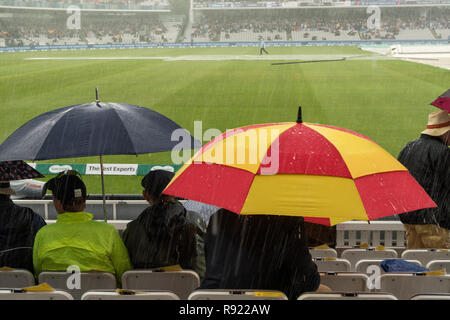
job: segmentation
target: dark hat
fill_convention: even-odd
[[[71,204],[75,198],[86,198],[86,187],[83,181],[76,174],[70,173],[71,174],[65,173],[49,180],[43,187],[42,196],[45,196],[47,189],[52,191],[53,196],[64,204]]]
[[[163,191],[175,175],[173,173],[165,170],[155,170],[151,171],[142,179],[141,184],[150,195],[157,197],[159,197]]]

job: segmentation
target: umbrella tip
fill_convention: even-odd
[[[96,98],[96,104],[98,105],[100,101],[99,102],[98,89],[96,86],[95,90]]]
[[[301,106],[299,106],[298,112],[297,123],[302,123],[302,117]]]

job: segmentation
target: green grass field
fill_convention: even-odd
[[[95,87],[99,88],[100,100],[107,102],[118,102],[138,105],[159,111],[193,133],[195,120],[203,120],[203,129],[216,128],[222,131],[233,128],[257,123],[295,121],[299,104],[303,107],[303,121],[334,125],[359,132],[373,139],[395,157],[406,142],[416,138],[426,125],[428,113],[436,109],[428,104],[447,89],[450,82],[450,71],[420,64],[396,60],[348,60],[344,61],[273,66],[271,61],[174,61],[152,60],[24,60],[33,57],[123,57],[209,55],[259,55],[258,47],[243,48],[206,48],[109,50],[9,53],[0,53],[0,111],[1,115],[0,142],[4,141],[11,133],[27,121],[44,112],[69,105],[95,101]],[[298,55],[337,54],[349,55],[370,54],[355,47],[269,47],[270,54]],[[141,193],[140,177],[105,176],[106,193]],[[105,156],[105,163],[170,163],[170,153],[130,156]],[[89,193],[101,193],[100,176],[85,176]],[[97,163],[99,158],[81,158],[77,159],[58,159],[46,161],[53,163]]]

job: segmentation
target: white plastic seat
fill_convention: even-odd
[[[394,295],[400,300],[407,300],[418,294],[427,294],[431,293],[435,294],[442,293],[450,293],[450,275],[440,276],[406,273],[407,274],[399,273],[387,273],[380,276],[380,283],[381,287],[379,291],[392,293]]]
[[[351,264],[352,271],[356,271],[356,263],[361,260],[376,260],[383,259],[381,260],[389,259],[393,259],[398,258],[398,253],[393,249],[378,250],[370,249],[346,249],[341,253],[341,258],[348,260]]]
[[[117,290],[89,290],[82,295],[81,300],[181,300],[178,296],[172,292],[166,291],[130,291],[126,290],[122,293],[117,292]]]
[[[314,263],[316,264],[318,268],[318,272],[347,272],[351,271],[351,266],[349,261],[345,259],[338,259],[330,260],[326,258],[313,258]]]
[[[367,284],[369,277],[365,274],[350,272],[344,273],[343,271],[338,273],[320,273],[320,283],[328,287],[333,291],[338,292],[366,292],[371,291],[367,288]]]
[[[280,291],[270,290],[261,290],[239,289],[208,289],[210,290],[203,289],[194,291],[189,295],[188,300],[289,300],[284,293]]]
[[[38,280],[39,283],[47,283],[52,287],[56,289],[63,290],[68,292],[72,295],[75,300],[79,300],[83,294],[89,290],[100,289],[116,289],[117,285],[115,276],[110,273],[102,272],[80,272],[80,288],[72,288],[72,283],[69,289],[68,282],[68,278],[74,274],[65,272],[47,271],[39,273]]]
[[[325,292],[323,293],[304,293],[299,296],[297,300],[399,300],[395,296],[389,293],[383,293],[367,292],[361,293],[357,292],[353,293],[331,292]]]
[[[317,258],[332,257],[337,258],[337,252],[336,250],[331,248],[327,249],[318,249],[310,248],[309,251],[312,257],[313,258]]]
[[[176,271],[165,271],[143,270],[129,270],[124,273],[122,277],[122,286],[124,289],[139,290],[165,290],[173,292],[180,297],[180,299],[185,300],[188,298],[189,294],[200,286],[200,280],[198,274],[194,271],[190,270]]]
[[[445,269],[447,274],[450,274],[450,260],[433,260],[427,263],[426,268],[430,270],[431,271],[435,271]]]
[[[426,266],[430,261],[435,260],[450,260],[450,251],[445,249],[409,249],[411,250],[406,250],[402,253],[401,258],[407,260],[407,259],[418,260],[422,263],[423,266]]]
[[[380,260],[366,260],[364,259],[357,262],[355,268],[355,272],[368,274],[367,273],[371,274],[374,272],[372,271],[368,272],[369,265],[370,266],[375,265],[379,267],[382,274],[386,273],[381,267],[380,263],[384,260],[378,259]],[[419,260],[406,260],[409,262],[414,263],[419,266],[422,266]]]
[[[0,270],[0,288],[22,288],[36,285],[35,284],[35,280],[33,275],[30,271],[23,269],[11,269],[9,270],[5,268]]]
[[[57,290],[48,292],[22,292],[21,290],[7,289],[0,289],[0,300],[74,300],[72,296],[68,292],[62,291]]]
[[[412,297],[411,298],[410,300],[450,300],[450,293],[446,293],[448,294],[419,294]]]

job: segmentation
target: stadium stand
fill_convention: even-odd
[[[405,273],[387,273],[380,276],[381,289],[377,291],[387,292],[391,293],[400,300],[407,300],[416,295],[421,294],[427,294],[431,293],[433,294],[450,293],[450,275],[442,275],[444,276]]]
[[[327,292],[325,293],[305,293],[299,296],[297,300],[398,300],[394,295],[387,293],[376,293],[372,292],[362,293],[331,292]]]
[[[413,250],[406,250],[401,254],[401,258],[407,260],[407,259],[418,260],[422,263],[422,266],[427,266],[430,261],[435,260],[450,260],[450,250],[440,249],[415,249]]]
[[[93,289],[116,289],[117,287],[115,276],[109,273],[99,272],[83,272],[79,273],[80,279],[78,286],[75,281],[69,286],[71,279],[67,279],[74,274],[63,272],[46,271],[39,273],[38,280],[39,284],[46,283],[55,289],[67,291],[72,297],[77,300],[81,299],[82,295],[86,292]]]
[[[158,269],[148,270],[141,269],[137,270],[131,270],[124,273],[122,277],[122,289],[141,290],[166,290],[174,293],[183,300],[187,299],[190,293],[200,286],[200,280],[198,274],[191,270],[175,271],[159,271]]]
[[[35,284],[35,279],[33,275],[30,271],[21,269],[0,268],[0,288],[20,288],[32,286]]]
[[[193,291],[189,296],[187,300],[287,300],[286,296],[283,292],[270,290],[258,290],[238,289],[240,290],[232,289],[227,290],[225,289],[221,289],[199,290],[201,289]]]
[[[168,291],[144,291],[122,290],[89,290],[82,295],[81,300],[181,300],[176,294]]]

